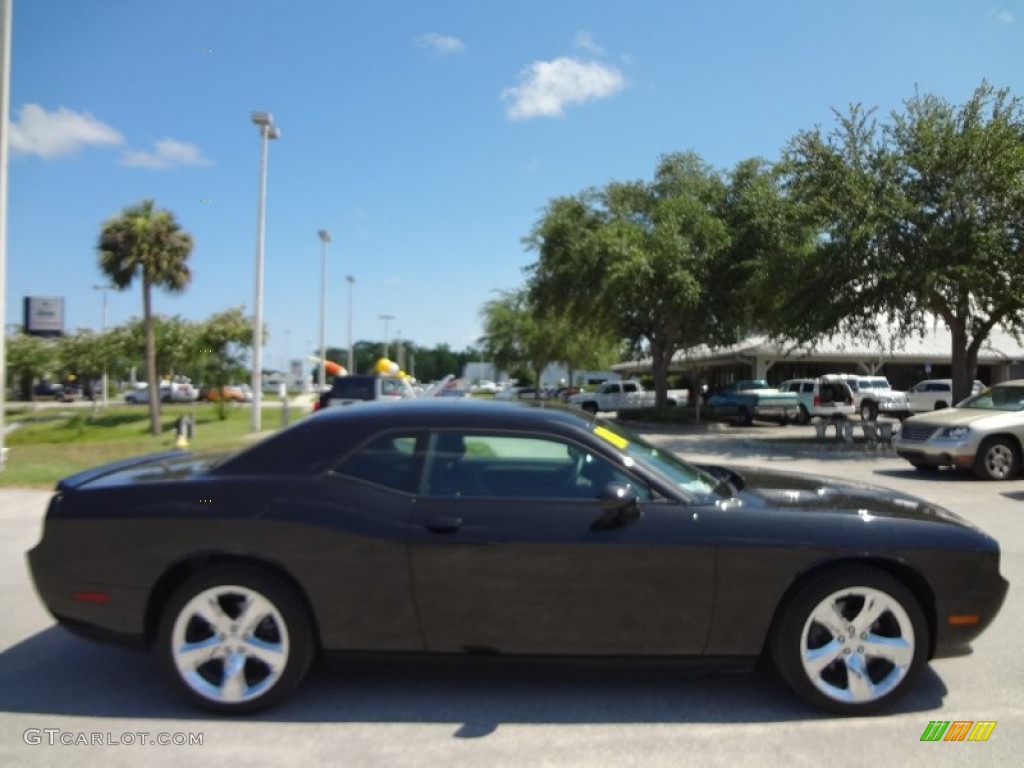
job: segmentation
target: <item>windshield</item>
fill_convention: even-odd
[[[728,484],[711,474],[679,458],[671,452],[651,445],[638,436],[618,424],[602,420],[597,420],[593,429],[595,434],[610,443],[623,454],[626,466],[640,466],[648,472],[658,476],[688,495],[700,497],[715,496],[727,497],[731,494]]]
[[[881,378],[883,379],[860,379],[858,383],[860,389],[887,389],[891,388],[887,379]]]
[[[967,408],[1016,412],[1024,410],[1024,386],[1013,385],[1011,386],[996,386],[985,390],[978,394],[968,398],[959,404],[958,408]]]

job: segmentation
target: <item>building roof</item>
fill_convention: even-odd
[[[733,345],[712,348],[704,345],[677,352],[673,357],[671,367],[676,370],[686,368],[696,364],[722,364],[748,361],[752,358],[765,358],[775,361],[848,362],[926,364],[947,364],[951,361],[952,339],[949,327],[937,320],[930,331],[899,340],[893,333],[884,333],[880,343],[838,336],[807,345],[799,345],[795,342],[770,338],[764,335],[755,335]],[[1021,339],[1005,329],[998,327],[991,332],[979,351],[978,364],[985,365],[1019,363],[1024,362],[1024,344]],[[651,369],[651,359],[618,363],[612,366],[613,371],[632,372]]]

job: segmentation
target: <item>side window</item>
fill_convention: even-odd
[[[812,393],[814,385],[813,382],[805,382],[801,384],[800,392],[804,393]]]
[[[596,498],[608,482],[616,481],[638,486],[624,471],[617,469],[602,457],[594,456],[574,444],[554,440],[507,434],[440,431],[431,436],[422,494],[433,497],[472,497],[577,499]],[[641,498],[650,498],[649,489],[637,489]]]
[[[404,493],[415,493],[418,478],[416,449],[418,439],[417,435],[406,433],[392,433],[379,436],[366,443],[339,463],[333,470],[333,474],[353,478]]]

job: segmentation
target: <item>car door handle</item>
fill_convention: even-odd
[[[425,524],[425,527],[432,532],[437,533],[454,533],[460,528],[463,522],[461,518],[449,516],[439,516],[428,519]]]

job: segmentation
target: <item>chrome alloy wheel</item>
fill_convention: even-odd
[[[175,618],[171,634],[171,657],[181,679],[195,694],[212,702],[228,704],[250,701],[273,688],[284,672],[289,658],[289,637],[287,625],[281,612],[267,597],[249,586],[223,585],[208,588],[198,593],[183,606]]]
[[[981,464],[980,474],[987,479],[998,480],[1005,480],[1010,478],[1017,472],[1017,456],[1013,446],[1003,439],[991,439],[981,447],[978,460]]]
[[[879,699],[898,687],[910,670],[915,654],[915,634],[910,617],[900,602],[884,591],[868,587],[853,586],[833,592],[818,603],[806,620],[800,638],[801,662],[807,678],[822,694],[838,702],[852,704],[868,703]]]

